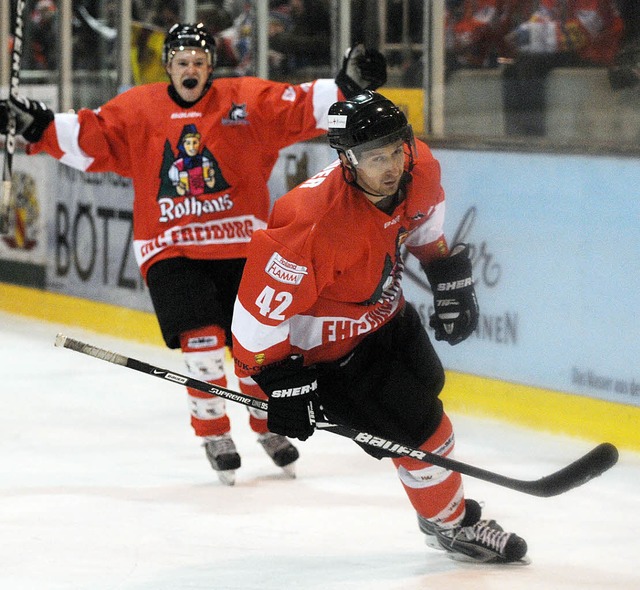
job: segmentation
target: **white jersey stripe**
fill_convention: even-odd
[[[430,217],[423,223],[419,225],[413,230],[409,234],[404,243],[407,247],[416,246],[420,246],[432,243],[442,236],[445,216],[445,202],[442,201],[436,205]]]
[[[237,298],[236,300],[233,313],[232,327],[232,331],[238,342],[244,349],[252,353],[261,352],[271,347],[287,341],[289,334],[289,321],[285,321],[276,326],[269,326],[261,323],[248,312]]]
[[[54,121],[59,147],[65,154],[59,159],[63,163],[71,167],[82,171],[86,171],[95,159],[87,155],[79,146],[79,137],[80,127],[77,114],[68,113],[60,113],[55,115]]]
[[[338,101],[338,89],[333,79],[320,79],[315,82],[313,89],[313,99],[314,113],[317,128],[327,130],[328,128],[328,111],[330,106],[334,103]]]

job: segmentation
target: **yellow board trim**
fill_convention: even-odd
[[[492,418],[547,432],[575,437],[594,442],[610,442],[621,448],[640,452],[640,407],[622,404],[465,374],[448,371],[446,385],[442,397],[448,412]],[[0,283],[0,309],[9,313],[27,316],[50,322],[69,325],[148,344],[165,346],[154,314],[55,293]]]
[[[0,283],[0,309],[9,313],[31,317],[46,321],[80,327],[97,332],[149,344],[165,346],[154,313],[139,311],[76,297],[2,283]]]
[[[500,419],[545,432],[570,436],[596,442],[609,442],[626,449],[640,451],[640,407],[616,403],[580,395],[560,392],[459,373],[447,372],[447,380],[442,398],[448,411],[471,415]]]
[[[391,101],[403,111],[413,129],[414,135],[418,136],[422,136],[424,132],[424,93],[422,89],[402,88],[383,88],[378,91]]]

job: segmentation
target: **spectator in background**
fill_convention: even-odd
[[[114,0],[101,1],[95,0],[74,0],[73,37],[73,69],[99,70],[117,67],[117,46],[116,41],[118,34],[119,12],[119,3]],[[136,4],[133,4],[133,11],[137,10]]]
[[[623,21],[625,29],[623,43],[640,40],[640,2],[637,0],[617,0],[617,3],[620,14]]]
[[[174,23],[180,20],[180,8],[177,0],[157,0],[154,5],[149,18],[150,22],[141,23],[136,21],[132,22],[131,52],[132,73],[134,84],[141,84],[166,81],[167,77],[165,66],[162,59],[162,55],[166,32]]]
[[[609,69],[609,78],[612,88],[616,90],[633,87],[640,83],[640,2],[636,0],[617,0],[618,5],[624,25],[624,33],[621,47],[614,60],[613,64]]]
[[[270,48],[284,57],[280,65],[278,74],[287,75],[293,73],[299,68],[312,67],[322,67],[329,68],[330,44],[330,35],[331,31],[329,14],[326,4],[323,0],[290,0],[286,3],[291,24],[278,31],[274,31],[270,34],[269,43]]]
[[[254,11],[250,2],[244,2],[240,10],[236,9],[231,26],[220,32],[218,39],[225,66],[232,66],[235,75],[255,75],[254,42]],[[268,36],[272,36],[288,29],[290,25],[289,9],[286,1],[271,1],[269,5],[269,25]],[[281,66],[286,56],[270,49],[268,57],[270,70],[277,71]]]
[[[497,31],[498,22],[502,0],[447,0],[445,7],[445,77],[446,81],[457,69],[497,67],[497,61],[499,42]],[[404,71],[402,80],[404,86],[411,87],[422,86],[423,72],[423,59],[419,58],[411,63]]]
[[[496,27],[498,20],[499,0],[449,0],[446,5],[445,41],[447,74],[449,75],[458,68],[484,68],[497,66],[497,48]]]
[[[25,52],[25,69],[54,70],[57,66],[57,6],[53,0],[38,0],[28,18],[28,34],[26,38],[32,51]]]
[[[231,11],[233,2],[221,1],[213,3],[207,3],[199,6],[197,11],[198,21],[203,23],[206,27],[216,39],[217,47],[217,53],[216,70],[213,76],[218,77],[227,75],[227,68],[235,64],[230,48],[225,45],[222,41],[221,33],[233,25],[233,20]]]
[[[623,25],[614,0],[577,0],[570,2],[563,0],[505,0],[499,25],[506,31],[505,43],[511,59],[503,72],[503,101],[505,113],[506,133],[510,135],[542,136],[546,135],[546,81],[552,69],[560,67],[606,67],[612,65],[622,37]]]

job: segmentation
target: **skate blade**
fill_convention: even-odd
[[[519,560],[506,562],[504,561],[496,560],[480,561],[472,558],[472,557],[459,553],[447,551],[447,556],[454,561],[462,563],[486,566],[498,565],[501,566],[523,566],[531,564],[531,559],[527,556],[525,556]]]
[[[236,470],[227,470],[225,471],[216,471],[216,472],[221,483],[228,486],[232,486],[235,485],[236,475]]]
[[[441,551],[445,551],[444,547],[442,547],[438,541],[436,536],[434,535],[424,533],[424,541],[425,545],[433,549]]]
[[[289,478],[294,479],[296,478],[296,473],[295,462],[293,462],[280,468],[283,470],[283,471]]]

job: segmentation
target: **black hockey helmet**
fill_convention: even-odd
[[[216,43],[215,39],[205,28],[203,23],[194,24],[184,23],[176,23],[169,30],[164,41],[162,57],[164,65],[167,65],[175,52],[183,50],[187,48],[196,48],[203,49],[209,57],[209,62],[212,67],[215,66],[216,56]]]
[[[329,144],[340,153],[344,153],[351,165],[355,167],[358,163],[358,156],[365,151],[386,145],[401,138],[409,147],[410,170],[413,164],[414,155],[416,151],[412,128],[403,112],[391,101],[378,93],[370,90],[366,90],[348,100],[334,103],[330,108],[328,114],[328,136]]]

